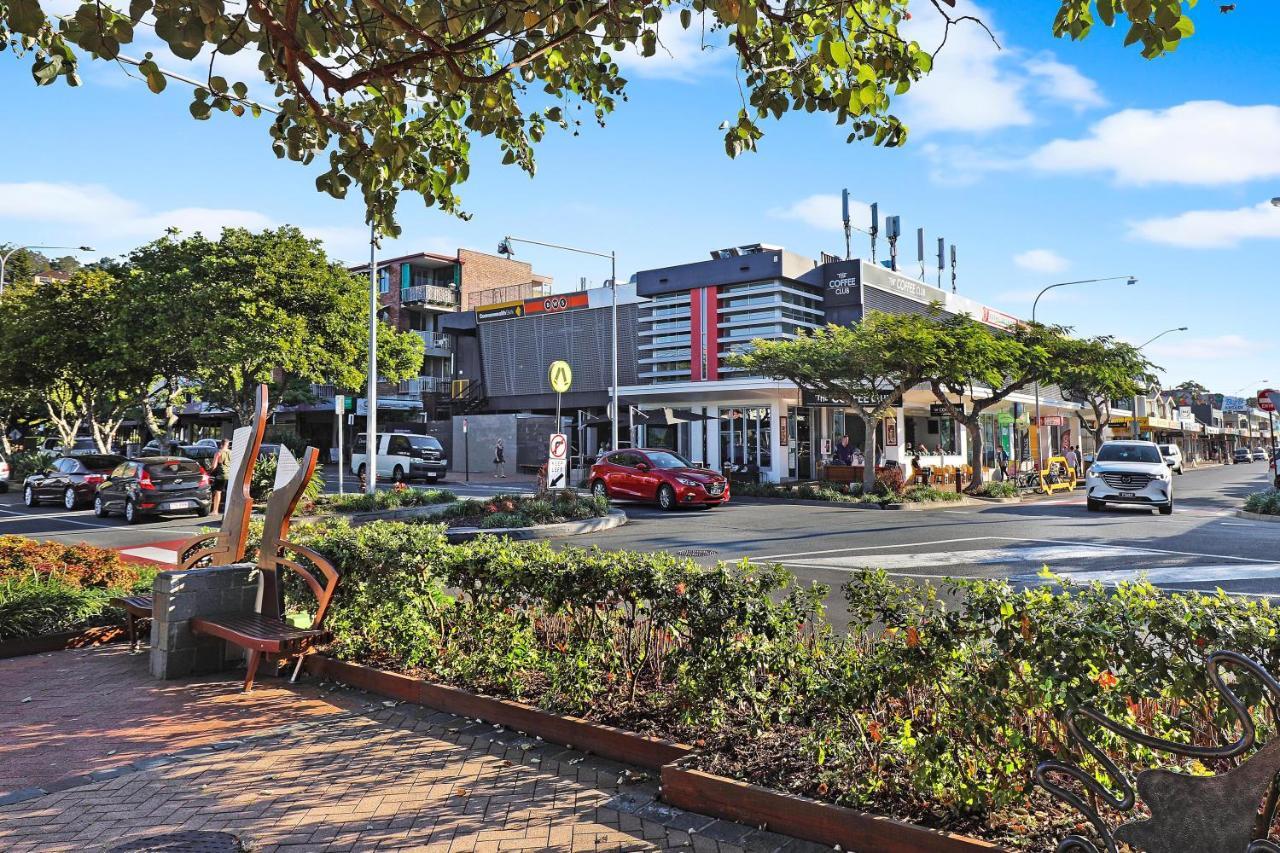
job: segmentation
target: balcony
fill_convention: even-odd
[[[455,310],[458,306],[458,292],[452,288],[434,285],[418,285],[401,288],[401,303],[407,305],[419,304],[433,306]]]
[[[401,381],[398,386],[398,393],[404,395],[416,395],[442,393],[449,391],[449,380],[435,377],[420,377],[408,380]]]
[[[422,338],[425,346],[425,356],[430,357],[447,358],[452,354],[451,343],[449,336],[426,330],[412,330]]]

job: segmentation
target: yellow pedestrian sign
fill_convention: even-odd
[[[566,361],[558,360],[551,363],[549,370],[549,378],[552,389],[558,393],[563,393],[569,390],[572,382],[572,371],[570,366]]]

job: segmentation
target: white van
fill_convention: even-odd
[[[448,460],[439,441],[431,436],[402,433],[379,433],[378,438],[377,461],[377,477],[399,482],[417,478],[432,483],[444,480],[448,467]],[[366,469],[367,445],[366,434],[357,434],[353,447],[350,470],[358,476],[364,476]]]

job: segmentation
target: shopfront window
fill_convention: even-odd
[[[768,470],[772,465],[772,426],[771,409],[767,407],[745,408],[722,409],[722,415],[725,419],[720,428],[721,456],[723,464],[742,467],[752,470]]]

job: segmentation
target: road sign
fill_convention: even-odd
[[[345,409],[344,395],[336,394],[334,398],[334,408],[335,414],[341,415]]]
[[[562,360],[558,360],[551,363],[549,370],[549,378],[552,389],[558,393],[563,393],[569,390],[572,382],[572,371],[570,365],[566,362]]]
[[[1273,412],[1277,411],[1277,401],[1280,401],[1280,392],[1273,389],[1264,389],[1258,392],[1257,398],[1259,402],[1259,408],[1264,411]]]
[[[568,467],[568,445],[567,436],[562,433],[553,433],[549,440],[549,457],[547,467],[547,489],[563,488],[567,487]]]

